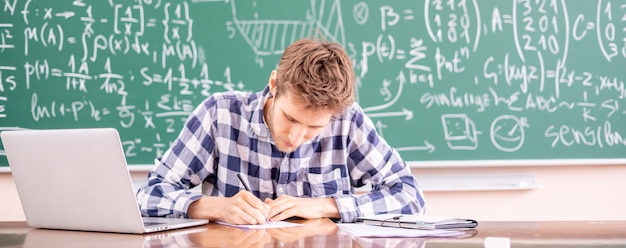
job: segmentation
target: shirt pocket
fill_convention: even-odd
[[[340,195],[350,194],[350,186],[347,174],[344,168],[337,168],[324,170],[319,168],[311,168],[306,175],[306,179],[304,187],[304,194],[313,197],[324,197]],[[306,188],[310,189],[310,195],[308,193]]]

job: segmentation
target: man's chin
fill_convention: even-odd
[[[284,153],[290,153],[296,150],[294,149],[296,148],[290,148],[288,149],[277,147],[279,151],[283,152]]]
[[[291,147],[277,146],[277,149],[282,152],[285,153],[290,153],[296,150],[298,148],[296,147]]]
[[[283,141],[285,140],[279,139],[280,140],[275,142],[276,148],[280,151],[284,153],[290,153],[294,151],[299,147],[297,146],[290,146],[286,145],[287,143]]]

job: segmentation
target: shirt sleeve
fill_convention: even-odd
[[[410,169],[395,150],[377,133],[372,121],[358,107],[353,109],[348,136],[348,146],[349,158],[347,162],[352,185],[358,187],[369,184],[373,188],[369,193],[338,196],[335,198],[341,217],[341,222],[355,222],[359,216],[388,213],[423,214],[425,205],[423,193]]]
[[[212,167],[206,165],[215,158],[214,151],[215,143],[213,138],[209,135],[214,128],[212,119],[209,110],[212,105],[210,100],[206,100],[191,113],[178,137],[162,157],[155,160],[155,166],[149,173],[147,182],[138,189],[137,198],[140,209],[143,216],[158,217],[188,218],[187,210],[190,204],[203,196],[202,192],[189,190],[202,183],[209,174]]]

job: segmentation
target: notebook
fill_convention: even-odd
[[[39,228],[127,233],[145,233],[206,224],[209,220],[142,217],[138,206],[118,131],[112,128],[90,128],[88,129],[62,129],[3,131],[0,135],[28,225],[32,227]]]

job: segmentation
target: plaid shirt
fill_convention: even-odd
[[[230,197],[244,189],[237,177],[238,172],[246,175],[253,194],[262,199],[288,195],[298,197],[334,197],[343,222],[354,222],[358,216],[387,213],[424,213],[423,193],[400,156],[376,133],[373,123],[356,103],[341,115],[333,119],[317,137],[304,143],[292,153],[283,153],[276,148],[263,117],[263,107],[270,94],[267,86],[262,92],[255,93],[231,92],[214,94],[205,100],[192,112],[179,136],[161,158],[156,159],[156,165],[149,173],[148,180],[138,191],[138,201],[143,216],[187,217],[188,205],[204,195]],[[354,188],[371,184],[372,192],[354,195]],[[188,190],[202,183],[202,192]]]

